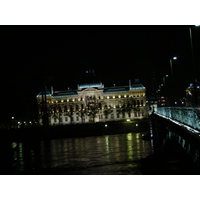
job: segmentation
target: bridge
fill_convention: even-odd
[[[184,152],[186,156],[190,158],[190,159],[199,170],[200,168],[200,108],[196,107],[158,107],[150,116],[150,134],[156,139],[156,143],[157,147],[162,154],[163,147],[167,141],[172,141],[179,148]]]

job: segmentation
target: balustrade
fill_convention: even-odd
[[[195,129],[196,129],[200,130],[200,109],[196,108],[188,107],[182,108],[184,107],[158,107],[156,113],[164,116],[173,120],[175,120],[179,122],[189,126]]]

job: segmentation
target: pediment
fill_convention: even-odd
[[[81,91],[78,91],[78,94],[85,94],[83,93],[90,94],[102,94],[103,89],[102,91],[102,89],[98,89],[90,87],[86,88]]]
[[[87,88],[83,90],[82,91],[82,92],[91,91],[99,91],[97,89],[90,87]]]

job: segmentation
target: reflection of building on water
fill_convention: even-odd
[[[40,125],[46,119],[50,125],[85,123],[91,122],[114,121],[118,120],[127,119],[143,118],[147,116],[146,105],[146,90],[144,86],[140,83],[137,78],[132,85],[129,80],[129,85],[123,86],[104,87],[104,86],[97,78],[94,71],[87,71],[86,74],[76,90],[53,91],[52,87],[50,92],[45,86],[45,90],[37,95],[38,106],[39,104]]]
[[[37,143],[30,145],[32,144],[24,142],[22,143],[12,143],[13,154],[12,159],[14,165],[16,170],[16,174],[25,174],[26,172],[33,173],[33,174],[41,171],[42,173],[49,170],[54,172],[54,170],[63,170],[64,173],[68,173],[77,174],[75,173],[95,174],[97,170],[101,170],[97,173],[108,173],[115,174],[124,167],[130,169],[138,165],[136,161],[147,156],[151,153],[151,145],[150,141],[141,140],[141,133],[128,133],[126,134],[122,134],[98,136],[93,136],[81,138],[72,138],[52,140],[41,141]]]

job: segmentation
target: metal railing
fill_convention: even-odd
[[[166,117],[179,122],[181,123],[189,126],[192,127],[192,128],[200,131],[200,110],[199,108],[187,107],[158,107],[155,113]]]

